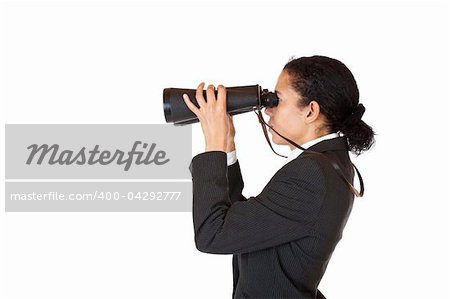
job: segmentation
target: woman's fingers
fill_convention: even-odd
[[[199,108],[196,107],[192,102],[187,94],[183,94],[183,99],[185,103],[192,112],[200,119],[201,114]]]
[[[217,103],[225,112],[226,110],[226,90],[224,86],[223,85],[219,85],[218,88],[218,94]]]
[[[214,85],[208,85],[206,92],[207,98],[207,105],[211,107],[214,107],[216,102],[215,95],[215,89]]]
[[[206,102],[203,95],[203,88],[205,84],[204,82],[203,82],[199,84],[196,91],[196,99],[198,103],[201,108],[206,106]]]
[[[196,97],[198,105],[196,105],[192,102],[187,94],[183,94],[183,99],[186,105],[197,117],[201,124],[205,140],[207,150],[226,150],[228,147],[228,142],[230,142],[230,148],[234,148],[234,126],[232,123],[232,119],[227,120],[228,115],[226,109],[226,89],[221,84],[218,88],[218,93],[217,98],[221,99],[216,101],[215,89],[214,85],[209,85],[206,91],[206,102],[203,92],[204,83],[200,83],[196,91],[195,97]]]
[[[215,88],[213,84],[207,86],[206,93],[207,99],[206,101],[203,95],[203,90],[205,83],[203,82],[198,85],[196,92],[196,98],[199,108],[195,105],[192,102],[187,94],[183,94],[183,99],[185,103],[192,112],[199,118],[203,115],[202,111],[208,107],[213,110],[217,103],[219,109],[220,107],[222,111],[226,111],[226,88],[222,85],[218,85],[218,95],[216,101]]]

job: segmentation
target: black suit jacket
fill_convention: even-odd
[[[233,298],[325,298],[317,288],[337,243],[340,239],[352,207],[354,197],[343,180],[327,159],[320,155],[314,155],[304,152],[277,171],[258,196],[246,198],[242,195],[243,184],[239,162],[227,167],[227,153],[220,151],[211,151],[195,155],[190,166],[193,184],[193,217],[196,247],[202,252],[220,254],[233,254]],[[347,179],[352,183],[354,175],[348,152],[347,142],[345,136],[319,142],[309,149],[324,154],[338,163]]]

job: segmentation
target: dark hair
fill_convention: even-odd
[[[335,59],[323,56],[314,56],[292,59],[285,65],[284,70],[288,73],[290,81],[290,85],[301,97],[299,103],[299,107],[303,107],[307,105],[312,101],[318,102],[320,107],[320,112],[325,116],[327,129],[333,132],[340,132],[347,136],[350,150],[358,155],[363,151],[367,150],[374,144],[374,133],[372,128],[363,121],[361,119],[365,109],[363,105],[359,103],[359,91],[355,80],[349,69],[341,62]]]

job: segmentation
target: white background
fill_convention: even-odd
[[[329,298],[449,298],[449,126],[449,7],[443,2],[222,2],[12,2],[1,2],[0,27],[0,55],[1,139],[0,156],[4,157],[4,123],[165,123],[162,107],[162,90],[166,87],[195,88],[201,81],[228,86],[256,84],[273,89],[280,71],[289,58],[319,54],[339,59],[349,67],[358,82],[362,102],[367,109],[363,119],[375,128],[377,144],[371,151],[353,159],[365,178],[366,196],[356,201],[342,240],[337,247],[319,288]],[[0,212],[1,252],[0,298],[230,298],[232,289],[231,255],[204,255],[195,249],[191,213],[10,213]],[[237,151],[245,181],[244,196],[257,195],[277,169],[283,165],[283,159],[273,154],[266,143],[255,115],[249,113],[235,117]],[[199,124],[195,124],[193,135],[193,155],[203,151],[204,143]],[[288,147],[276,147],[280,151],[287,154]],[[2,182],[0,191],[3,200],[4,186]]]

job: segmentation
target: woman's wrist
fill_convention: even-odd
[[[234,151],[236,149],[235,146],[234,139],[232,142],[228,142],[227,144],[226,151],[228,153]]]
[[[224,151],[228,153],[233,151],[236,149],[235,145],[234,138],[227,140],[213,140],[211,139],[205,140],[206,151]]]
[[[206,145],[205,151],[222,151],[226,152],[227,147],[225,146],[227,145],[215,144],[208,144],[210,145]]]

